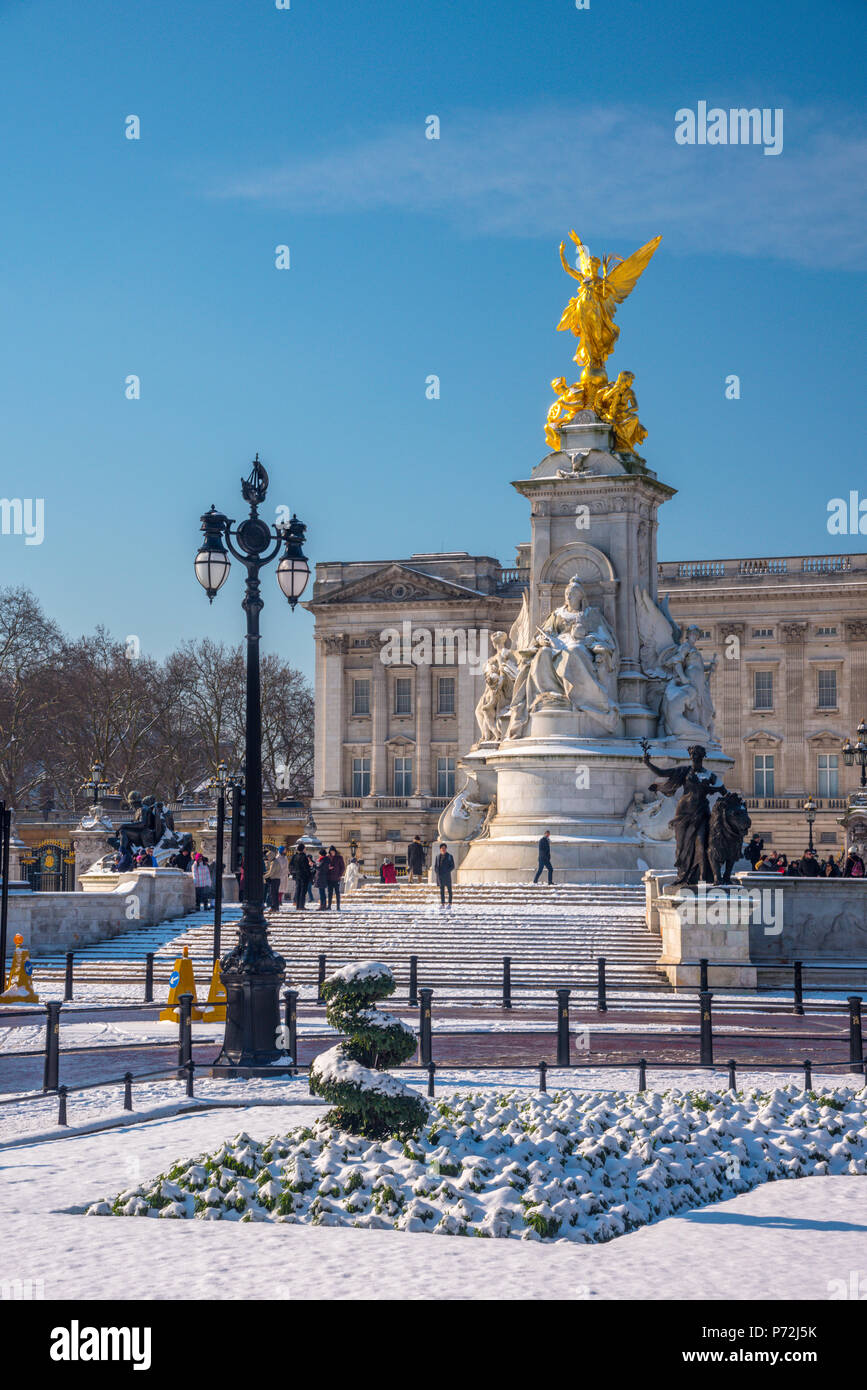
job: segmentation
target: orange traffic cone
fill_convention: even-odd
[[[32,987],[31,978],[33,966],[29,951],[23,947],[23,936],[17,933],[14,937],[14,952],[5,991],[0,996],[0,1002],[6,1004],[39,1002],[38,997]]]
[[[207,1000],[202,1008],[202,1017],[203,1021],[220,1022],[226,1022],[226,1005],[227,995],[222,979],[219,960],[215,960]]]
[[[185,993],[192,993],[193,1003],[191,1010],[191,1019],[201,1020],[203,1014],[196,1004],[196,989],[192,962],[189,958],[189,948],[184,946],[182,957],[177,958],[169,981],[170,987],[167,1005],[159,1014],[159,1021],[177,1022],[179,1017],[178,998]]]

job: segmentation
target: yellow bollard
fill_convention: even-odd
[[[202,1008],[202,1017],[203,1021],[220,1022],[226,1022],[226,990],[222,980],[219,959],[214,964],[210,985],[208,997]]]
[[[189,948],[184,946],[182,957],[176,958],[170,981],[170,987],[167,1005],[159,1014],[159,1021],[177,1022],[179,1017],[178,999],[181,994],[191,993],[193,1001],[190,1018],[201,1021],[202,1012],[197,1006],[196,988],[192,962],[189,958]]]
[[[0,1003],[8,1004],[17,1003],[35,1003],[40,1001],[32,986],[31,979],[33,966],[29,951],[23,947],[23,936],[17,933],[14,937],[15,948],[5,990],[0,996]]]

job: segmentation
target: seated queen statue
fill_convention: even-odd
[[[528,645],[518,653],[520,662],[512,696],[507,739],[523,738],[531,715],[542,708],[562,708],[591,715],[601,732],[615,733],[620,727],[617,687],[619,651],[616,636],[599,608],[585,604],[585,592],[577,575],[566,586],[564,604],[553,611]]]

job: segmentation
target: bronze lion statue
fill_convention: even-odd
[[[731,872],[736,862],[742,857],[743,844],[751,825],[745,802],[738,792],[727,791],[718,797],[710,813],[708,848],[708,857],[716,885],[728,885],[731,881]]]

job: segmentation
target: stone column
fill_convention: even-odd
[[[376,651],[373,662],[372,684],[371,735],[371,776],[370,793],[371,797],[387,795],[387,756],[385,743],[388,724],[388,689],[386,668],[380,658],[380,652]]]
[[[322,796],[340,798],[343,788],[344,693],[343,686],[344,638],[342,633],[325,634],[322,640],[324,648],[323,711],[324,756]]]
[[[431,731],[432,709],[432,669],[430,664],[423,664],[416,667],[415,718],[415,741],[414,791],[416,796],[428,796],[432,795],[431,782]]]
[[[784,695],[785,747],[784,751],[785,763],[784,784],[779,789],[780,794],[794,794],[798,796],[810,790],[804,736],[804,643],[806,624],[802,622],[781,623],[785,646]]]

